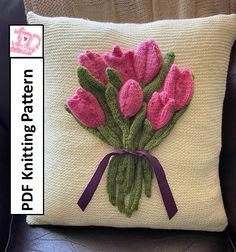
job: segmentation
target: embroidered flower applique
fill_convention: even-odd
[[[153,173],[155,174],[169,219],[176,214],[177,208],[163,169],[159,161],[149,152],[160,144],[168,135],[181,115],[186,111],[193,95],[194,85],[193,76],[188,68],[180,69],[177,65],[173,64],[175,56],[173,51],[170,51],[163,56],[159,47],[154,40],[148,40],[141,43],[133,50],[123,51],[117,44],[113,47],[111,52],[99,53],[88,51],[78,55],[78,77],[80,85],[75,94],[68,99],[65,106],[68,112],[72,114],[81,126],[98,137],[104,142],[115,149],[103,158],[89,183],[85,189],[78,202],[81,209],[85,210],[93,195],[101,179],[107,165],[108,165],[107,182],[107,191],[111,204],[117,207],[119,211],[129,217],[138,209],[140,199],[143,191],[147,197],[151,197]]]

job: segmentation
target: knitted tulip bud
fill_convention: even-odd
[[[193,82],[193,78],[191,73],[187,68],[183,68],[181,71],[176,64],[173,64],[165,80],[164,86],[164,90],[168,93],[169,97],[174,99],[175,101],[175,111],[179,110],[189,103],[193,95],[193,87],[194,83]]]
[[[134,57],[134,61],[135,71],[137,76],[137,80],[142,83],[147,84],[151,82],[157,75],[161,67],[162,63],[162,55],[160,50],[158,46],[155,42],[154,40],[147,40],[138,45],[137,49],[135,50]]]
[[[78,63],[83,66],[87,68],[94,77],[99,80],[104,84],[107,84],[106,74],[105,71],[107,67],[107,65],[104,60],[102,56],[94,52],[88,51],[84,52],[86,53],[80,54],[78,56]]]
[[[114,70],[118,71],[122,78],[122,79],[124,82],[128,80],[129,79],[135,79],[136,81],[136,76],[134,68],[134,52],[130,50],[125,52],[122,52],[121,48],[117,45],[112,48],[112,52],[106,53],[104,56],[105,61],[110,67],[116,69]]]
[[[148,120],[151,122],[153,130],[157,131],[159,129],[163,127],[168,123],[172,116],[174,111],[175,105],[175,100],[171,98],[169,98],[167,92],[163,91],[160,93],[158,92],[154,92],[148,104],[147,115]]]
[[[138,82],[134,80],[131,79],[127,81],[122,87],[119,94],[119,102],[120,110],[126,119],[127,118],[134,116],[140,109],[143,103],[143,95],[142,90]]]
[[[79,88],[74,96],[70,97],[67,101],[67,105],[75,117],[84,125],[91,128],[96,128],[102,125],[106,122],[104,113],[97,100],[95,96],[89,92],[81,88]]]

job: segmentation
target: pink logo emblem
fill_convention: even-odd
[[[26,31],[24,27],[22,27],[17,30],[16,28],[14,31],[15,34],[18,34],[17,39],[17,41],[11,41],[11,45],[10,50],[12,52],[19,53],[27,55],[31,55],[39,48],[41,41],[41,37],[37,34],[33,34],[30,32]]]

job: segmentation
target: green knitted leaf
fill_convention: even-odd
[[[135,137],[133,143],[134,150],[139,150],[140,136],[142,136],[143,132],[143,125],[142,125],[139,131],[138,131],[136,136],[137,136],[139,137]]]
[[[85,67],[79,66],[77,70],[77,72],[78,80],[81,86],[82,87],[88,91],[93,92],[91,93],[98,91],[105,92],[106,88],[106,86],[91,75],[91,74]]]
[[[134,148],[134,140],[137,136],[138,131],[142,128],[143,122],[145,118],[146,114],[146,110],[147,108],[146,103],[143,103],[143,105],[141,109],[137,115],[136,115],[134,120],[132,124],[131,125],[129,134],[128,139],[128,147],[132,149]]]
[[[119,109],[119,105],[117,100],[118,96],[118,94],[115,88],[111,86],[109,87],[108,87],[105,94],[107,103],[109,107],[112,112],[112,114],[115,120],[122,130],[126,130],[128,127],[128,121],[124,118]]]
[[[106,101],[112,113],[112,115],[114,119],[121,129],[123,134],[123,144],[126,149],[128,144],[129,126],[129,121],[124,118],[119,109],[119,105],[117,100],[118,94],[115,88],[111,86],[109,87],[108,87],[105,94],[106,98]]]
[[[123,84],[123,82],[118,72],[115,70],[111,68],[107,68],[106,71],[107,80],[119,91]]]
[[[101,134],[107,141],[112,146],[116,148],[120,148],[122,147],[122,143],[119,138],[109,127],[105,125],[102,125],[97,128]]]
[[[167,74],[170,68],[174,61],[175,55],[173,51],[169,51],[164,57],[161,69],[158,75],[157,76],[150,84],[146,85],[146,86],[143,91],[144,96],[144,100],[147,102],[149,101],[151,97],[154,92],[159,90],[163,84]]]
[[[94,78],[86,68],[82,67],[78,67],[77,74],[78,72],[78,77],[80,85],[86,90],[92,93],[97,99],[105,114],[108,125],[119,137],[122,133],[120,129],[116,123],[113,118],[110,110],[106,103],[105,93],[106,89],[106,86],[105,86],[100,82]]]
[[[149,141],[152,137],[153,136],[153,132],[151,122],[147,119],[145,119],[144,123],[143,130],[139,144],[138,149],[141,150],[144,148],[144,147]]]

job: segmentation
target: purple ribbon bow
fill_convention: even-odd
[[[176,214],[178,210],[176,205],[171,191],[166,178],[165,173],[158,159],[149,153],[144,151],[131,151],[123,149],[118,149],[109,153],[102,159],[97,168],[94,174],[81,196],[77,203],[83,212],[91,200],[99,184],[103,174],[109,162],[110,158],[114,155],[119,155],[128,154],[140,157],[146,157],[149,161],[155,173],[162,197],[169,219],[170,219]]]

